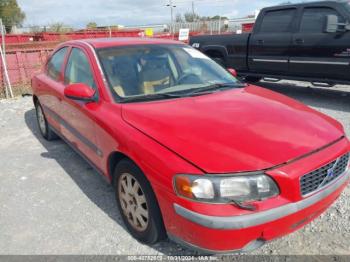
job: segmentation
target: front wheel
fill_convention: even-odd
[[[124,223],[132,236],[141,242],[148,244],[153,244],[165,238],[166,234],[159,206],[150,184],[140,169],[130,160],[122,160],[116,167],[114,175],[114,182],[117,204],[119,209]]]

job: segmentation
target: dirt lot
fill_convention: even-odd
[[[148,254],[184,255],[193,253],[172,243],[165,242],[152,246],[142,245],[132,238],[127,232],[122,223],[115,204],[113,189],[72,150],[63,141],[47,142],[40,137],[35,120],[35,114],[30,97],[0,102],[0,254]],[[341,198],[321,217],[303,229],[289,236],[275,240],[252,254],[281,254],[285,255],[296,254],[350,254],[350,188],[348,187]],[[349,136],[350,134],[350,87],[336,87],[331,89],[309,88],[310,85],[298,82],[283,82],[278,84],[260,83],[265,87],[285,94],[302,101],[314,108],[330,115],[343,123]]]

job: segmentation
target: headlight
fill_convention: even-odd
[[[186,198],[203,202],[223,203],[227,203],[231,201],[247,202],[252,201],[258,201],[273,197],[279,194],[279,190],[278,187],[272,178],[264,174],[244,175],[239,175],[229,177],[217,176],[176,175],[174,181],[175,190],[178,195]]]

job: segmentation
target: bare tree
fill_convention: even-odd
[[[62,23],[61,22],[58,22],[50,24],[49,29],[49,31],[53,32],[62,33],[73,31],[73,29],[68,26],[66,26]]]
[[[177,23],[181,23],[184,22],[183,18],[181,14],[177,14],[175,20]]]
[[[201,18],[198,14],[190,12],[186,12],[184,15],[185,21],[188,22],[194,22],[200,20],[201,20]]]

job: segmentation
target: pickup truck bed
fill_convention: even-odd
[[[223,65],[235,65],[234,68],[238,71],[248,71],[247,61],[248,49],[248,45],[250,34],[246,34],[239,34],[235,35],[231,34],[219,35],[205,35],[192,37],[190,41],[192,45],[197,48],[196,43],[200,43],[198,47],[203,52],[215,60]]]

